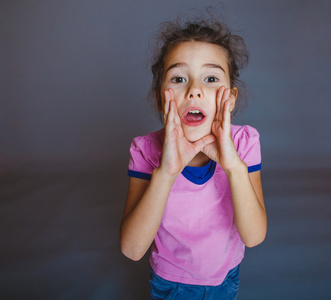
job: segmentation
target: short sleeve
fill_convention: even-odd
[[[242,160],[246,163],[248,168],[248,172],[258,171],[262,169],[261,156],[260,136],[258,132],[255,128],[245,125],[247,126],[241,126],[238,130],[234,132],[233,137],[234,143],[237,149],[238,154]]]
[[[159,162],[161,154],[161,148],[157,140],[155,141],[147,136],[142,136],[134,139],[131,144],[130,149],[130,155],[128,175],[131,177],[134,177],[149,180],[154,169],[159,166]]]

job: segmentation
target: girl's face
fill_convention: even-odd
[[[222,85],[230,89],[230,79],[228,67],[226,51],[220,46],[204,42],[188,41],[179,44],[172,49],[165,58],[164,68],[164,72],[161,84],[161,100],[162,106],[158,107],[160,111],[164,111],[164,92],[171,88],[174,92],[174,96],[185,137],[188,141],[193,142],[211,133],[211,126],[215,116],[216,110],[216,95],[218,90]],[[233,88],[230,98],[232,111],[234,109],[237,93],[237,89]]]

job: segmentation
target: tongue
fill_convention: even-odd
[[[204,117],[202,113],[197,113],[199,114],[193,113],[189,113],[186,117],[185,119],[190,122],[194,122],[201,121]]]

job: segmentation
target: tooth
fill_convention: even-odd
[[[201,112],[198,110],[193,110],[188,113],[197,113],[197,114]]]

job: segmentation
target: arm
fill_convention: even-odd
[[[121,236],[121,249],[124,255],[134,260],[140,260],[146,252],[153,241],[159,227],[166,205],[170,190],[175,179],[162,173],[162,170],[156,169],[153,172],[150,182],[146,180],[134,178],[130,178],[127,199],[122,221],[120,234]]]
[[[231,100],[230,90],[221,87],[217,96],[217,111],[215,116],[215,120],[212,126],[212,131],[216,138],[215,142],[206,146],[202,151],[220,165],[226,173],[230,186],[234,212],[234,219],[240,237],[247,247],[254,247],[263,241],[266,235],[267,223],[266,211],[264,205],[260,172],[249,173],[246,164],[240,158],[233,143],[231,135],[231,116],[230,112]]]
[[[205,145],[214,141],[214,137],[210,135],[202,138],[194,143],[190,143],[185,139],[176,107],[173,97],[173,91],[171,90],[165,92],[165,137],[160,166],[153,171],[150,183],[149,181],[135,178],[130,178],[129,187],[126,204],[121,224],[120,234],[121,246],[121,252],[132,260],[137,260],[141,259],[148,249],[153,241],[160,225],[171,188],[177,177],[188,163],[192,160],[195,155],[200,152]]]
[[[231,192],[234,211],[234,218],[236,226],[242,240],[247,247],[253,247],[263,242],[266,234],[267,226],[267,220],[265,207],[264,205],[260,171],[248,173],[246,164],[244,163],[237,169],[230,171],[227,175],[230,185]]]

